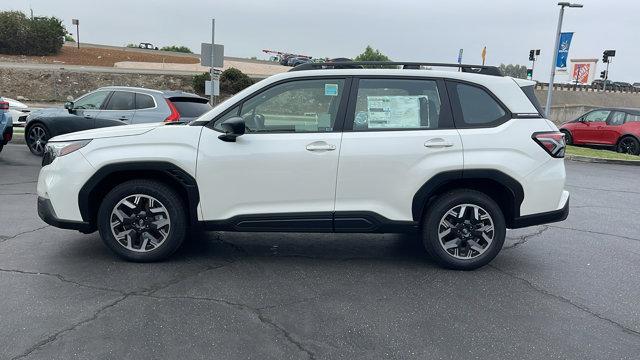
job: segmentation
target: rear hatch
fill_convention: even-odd
[[[192,120],[198,117],[208,111],[212,109],[212,108],[209,104],[207,99],[201,97],[189,96],[172,96],[167,98],[169,102],[173,105],[179,114],[180,118],[178,120],[187,122]]]

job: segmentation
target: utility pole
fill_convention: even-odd
[[[216,102],[213,89],[215,81],[218,80],[217,75],[215,71],[213,66],[213,62],[215,50],[215,19],[212,19],[212,23],[211,44],[212,44],[211,49],[211,62],[212,62],[210,70],[210,76],[212,87],[210,90],[211,93],[210,98],[210,102],[212,106],[215,106]]]
[[[561,7],[560,9],[557,28],[555,39],[555,42],[553,50],[553,60],[551,66],[551,71],[549,84],[547,98],[545,108],[545,116],[548,117],[550,112],[552,99],[553,87],[555,75],[556,66],[558,54],[558,50],[562,26],[564,11],[565,7],[581,8],[584,6],[581,4],[565,2],[560,2],[557,4]]]
[[[80,49],[80,45],[79,28],[79,20],[77,19],[72,19],[72,24],[75,25],[76,25],[76,34],[77,48]]]

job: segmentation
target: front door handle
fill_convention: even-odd
[[[432,148],[437,148],[452,147],[453,143],[441,138],[435,138],[433,139],[427,140],[424,144],[425,147]]]
[[[323,141],[316,141],[311,143],[306,146],[306,150],[311,151],[317,152],[326,151],[332,151],[336,149],[336,146],[325,142]]]

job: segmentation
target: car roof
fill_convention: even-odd
[[[640,114],[640,108],[620,107],[604,107],[600,108],[596,108],[589,111],[589,112],[594,111],[600,110],[619,111],[632,113],[636,114]]]
[[[188,97],[206,99],[196,94],[182,91],[180,90],[161,90],[151,89],[139,87],[117,86],[107,86],[105,87],[101,87],[95,90],[125,91],[132,91],[150,94],[154,94],[163,95],[168,98],[179,97]]]

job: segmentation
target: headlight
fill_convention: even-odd
[[[91,139],[86,140],[82,140],[66,142],[48,142],[46,146],[44,155],[43,157],[42,166],[45,166],[51,163],[57,157],[66,155],[76,151],[80,149],[90,143]]]

